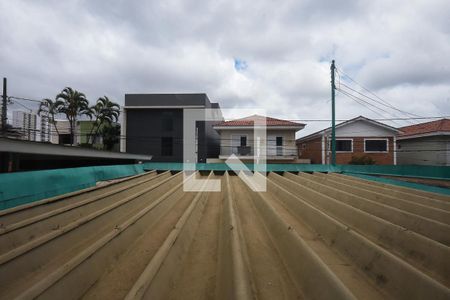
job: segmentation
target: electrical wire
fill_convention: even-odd
[[[384,116],[380,113],[374,110],[367,106],[368,105],[369,105],[382,111],[389,114],[387,111],[374,105],[367,101],[347,92],[340,89],[336,89],[337,91],[346,96],[352,100],[365,107],[376,114],[382,117],[383,118]],[[391,122],[392,122],[396,124],[401,127],[401,126],[399,123],[392,120]]]
[[[342,73],[344,76],[357,85],[367,92],[369,93],[384,103],[391,108],[403,113],[403,114],[412,116],[417,117],[424,117],[419,115],[402,110],[394,106],[385,100],[383,99],[373,92],[359,83],[351,77],[341,69],[337,67],[336,68],[337,71]]]
[[[388,108],[394,109],[395,110],[399,112],[404,114],[404,112],[403,111],[389,105],[385,104],[382,102],[372,98],[354,89],[343,83],[342,82],[342,86],[370,100],[374,102],[382,105]],[[391,115],[397,118],[399,117],[398,115],[391,113]],[[411,124],[415,124],[409,120],[406,120]],[[342,90],[341,87],[340,89]]]

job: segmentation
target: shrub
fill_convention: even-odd
[[[352,156],[352,158],[349,163],[349,164],[356,165],[372,165],[376,163],[376,162],[372,157],[365,155],[361,156]]]

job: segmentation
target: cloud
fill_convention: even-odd
[[[126,93],[177,92],[206,92],[212,101],[219,101],[222,107],[264,107],[271,116],[292,119],[330,119],[330,61],[335,58],[339,69],[393,105],[412,113],[426,115],[450,115],[450,61],[446,58],[450,50],[450,2],[443,0],[387,1],[336,1],[314,0],[259,1],[223,0],[202,2],[194,0],[142,1],[74,1],[4,1],[0,2],[0,10],[4,13],[0,30],[0,75],[9,78],[9,94],[32,98],[52,97],[67,85],[84,92],[92,102],[105,94],[122,104]],[[337,118],[342,119],[363,115],[375,118],[390,118],[400,113],[392,110],[374,112],[338,93],[337,98]],[[301,135],[326,127],[328,123],[310,121]],[[352,82],[347,81],[355,90],[364,91]]]

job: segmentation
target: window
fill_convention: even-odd
[[[162,137],[161,140],[161,156],[172,156],[173,154],[173,138],[171,137]]]
[[[339,139],[337,140],[336,141],[336,151],[341,152],[353,152],[353,140],[349,139],[343,140],[345,139]]]
[[[283,154],[283,137],[278,137],[280,136],[276,137],[276,155],[278,156],[282,156]]]
[[[241,136],[240,139],[240,146],[246,146],[247,144],[247,136]]]
[[[365,140],[364,149],[365,152],[387,152],[388,150],[388,140],[386,139],[367,139],[369,140]]]

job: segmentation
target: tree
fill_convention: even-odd
[[[46,98],[41,101],[38,112],[38,115],[44,117],[42,118],[47,118],[48,122],[53,125],[58,136],[58,142],[59,140],[59,132],[57,126],[57,122],[55,118],[57,114],[61,113],[61,110],[63,106],[63,102],[59,100],[54,101],[50,99]]]
[[[100,97],[97,101],[95,105],[90,108],[91,114],[95,119],[88,138],[92,138],[91,143],[94,144],[95,138],[99,133],[103,125],[110,125],[115,122],[117,122],[120,114],[120,106],[116,103],[112,101],[106,96]],[[92,133],[95,132],[95,134]]]
[[[60,111],[60,112],[65,114],[69,122],[71,139],[71,143],[73,146],[74,141],[76,122],[78,117],[84,115],[91,117],[91,111],[89,107],[89,103],[84,94],[73,89],[69,87],[65,87],[56,97],[56,101],[61,101],[62,105]]]
[[[120,141],[120,136],[121,132],[120,128],[121,128],[119,124],[107,124],[101,128],[101,134],[103,138],[103,141],[104,149],[108,150],[112,150],[115,144],[119,143]]]

